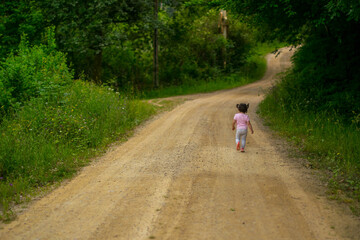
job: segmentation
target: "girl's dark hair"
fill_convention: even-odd
[[[237,109],[241,112],[246,113],[249,107],[249,104],[241,103],[236,105]]]

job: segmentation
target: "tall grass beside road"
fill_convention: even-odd
[[[352,42],[347,45],[329,38],[320,39],[312,36],[304,44],[296,50],[292,58],[294,66],[281,76],[278,83],[271,90],[260,106],[260,113],[272,127],[295,142],[306,153],[313,167],[325,170],[329,186],[334,198],[343,199],[347,202],[353,202],[353,209],[360,215],[360,150],[359,146],[360,140],[360,102],[358,74],[358,69],[350,67],[355,58]],[[330,59],[326,49],[331,46],[335,46]],[[346,39],[351,42],[351,38]]]
[[[360,201],[360,150],[359,146],[360,140],[360,131],[359,126],[360,118],[360,114],[354,112],[353,118],[346,121],[342,121],[343,117],[338,115],[335,111],[331,112],[320,111],[316,112],[301,110],[299,106],[290,104],[286,101],[285,92],[286,80],[282,80],[285,82],[276,85],[260,105],[259,110],[260,115],[264,118],[269,126],[293,142],[305,153],[311,164],[311,167],[325,170],[332,197],[337,199],[341,199],[348,202]],[[352,208],[358,214],[360,213],[356,203]],[[305,100],[303,104],[307,104]]]
[[[128,135],[129,131],[151,115],[155,113],[155,108],[151,105],[135,100],[128,100],[109,89],[80,81],[76,81],[73,85],[69,86],[63,93],[60,101],[48,101],[42,98],[35,98],[27,103],[11,117],[5,118],[0,126],[1,137],[0,142],[0,204],[1,210],[0,218],[6,220],[12,217],[10,206],[13,202],[18,203],[26,200],[34,189],[48,185],[70,176],[82,166],[87,163],[88,159],[96,153],[103,150],[105,146]]]

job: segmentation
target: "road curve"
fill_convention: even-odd
[[[41,199],[35,202],[14,221],[0,229],[0,239],[132,239],[242,239],[246,240],[313,239],[360,239],[360,227],[359,220],[333,202],[327,201],[323,188],[309,170],[287,156],[283,141],[275,139],[255,113],[257,106],[262,99],[264,91],[273,85],[275,74],[290,66],[291,52],[284,48],[277,58],[273,55],[268,55],[268,70],[261,81],[240,88],[208,94],[198,95],[169,112],[162,114],[141,127],[132,138],[120,145],[112,148],[103,156],[84,169],[72,180],[56,189]],[[235,150],[234,133],[231,129],[232,118],[236,111],[235,104],[241,102],[250,103],[249,113],[255,133],[249,136],[245,154]]]

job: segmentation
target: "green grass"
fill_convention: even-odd
[[[238,74],[234,74],[223,78],[217,78],[213,80],[209,81],[203,80],[193,80],[179,86],[173,86],[162,88],[143,93],[143,97],[147,99],[157,98],[161,98],[173,96],[192,94],[199,93],[205,93],[223,89],[228,89],[244,85],[253,81],[250,79],[242,76]]]
[[[12,115],[4,119],[0,126],[0,207],[1,211],[0,218],[5,221],[15,217],[10,207],[14,204],[24,202],[31,198],[31,194],[38,189],[55,183],[71,176],[81,167],[87,164],[90,157],[103,151],[107,145],[114,141],[124,139],[129,135],[129,131],[156,112],[155,106],[136,100],[129,100],[125,97],[120,96],[109,89],[80,81],[76,82],[63,91],[61,99],[52,100],[40,98],[33,99]]]
[[[260,114],[273,129],[279,132],[297,145],[305,154],[315,168],[323,169],[329,184],[329,191],[334,194],[342,193],[343,197],[339,195],[335,198],[342,198],[346,203],[349,196],[359,203],[360,199],[360,150],[359,146],[360,140],[360,130],[355,123],[351,124],[339,121],[341,118],[334,113],[315,112],[303,112],[294,108],[290,111],[279,99],[279,96],[272,91],[260,105],[259,110]]]
[[[262,78],[265,73],[266,69],[266,60],[264,56],[278,48],[286,46],[282,43],[274,42],[272,43],[263,43],[259,44],[251,51],[246,64],[240,69],[235,73],[218,77],[211,79],[203,80],[205,79],[190,79],[186,81],[181,85],[174,86],[162,87],[158,89],[147,91],[142,94],[142,98],[148,99],[155,98],[160,98],[172,96],[211,92],[225,89],[229,89],[245,85],[256,81]]]

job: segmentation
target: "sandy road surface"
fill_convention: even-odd
[[[237,89],[199,96],[158,117],[144,126],[127,142],[114,148],[90,166],[83,169],[79,175],[32,205],[13,222],[0,230],[0,239],[168,239],[243,239],[247,240],[276,239],[360,239],[360,221],[327,200],[308,172],[284,153],[284,148],[261,123],[255,113],[256,106],[261,101],[263,90],[270,86],[275,73],[288,66],[290,53],[285,51],[275,59],[273,55],[268,57],[269,69],[262,81]],[[231,129],[232,118],[236,111],[235,104],[243,101],[250,103],[250,116],[255,131],[255,135],[249,135],[245,154],[235,151],[234,133]]]

